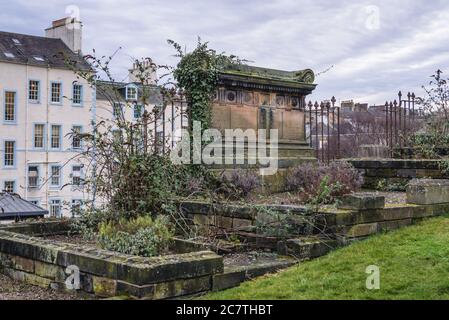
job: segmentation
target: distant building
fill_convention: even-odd
[[[66,63],[67,59],[76,63],[78,68],[89,72],[90,67],[79,54],[81,50],[81,23],[73,19],[63,19],[54,22],[46,31],[47,37],[42,37],[4,32],[0,32],[0,95],[1,107],[0,130],[0,191],[18,194],[35,205],[47,208],[52,216],[62,216],[63,212],[70,215],[70,206],[78,206],[87,198],[80,183],[83,173],[82,165],[74,160],[69,160],[83,148],[80,141],[71,138],[70,133],[74,131],[88,131],[93,118],[92,107],[95,98],[94,91],[85,80],[78,78]]]
[[[83,186],[83,179],[86,174],[84,165],[76,156],[85,149],[81,140],[73,137],[73,132],[83,133],[92,131],[92,123],[102,120],[110,121],[121,111],[127,120],[132,121],[140,117],[145,109],[150,111],[156,106],[160,107],[162,103],[160,95],[155,84],[157,76],[149,61],[146,61],[151,82],[145,90],[149,90],[150,98],[146,106],[143,106],[140,99],[143,88],[139,87],[136,75],[136,64],[130,71],[129,82],[115,83],[100,81],[94,89],[86,80],[77,76],[67,62],[75,63],[77,68],[87,72],[92,71],[90,66],[82,57],[82,23],[72,17],[55,21],[45,31],[47,37],[42,37],[5,32],[0,33],[0,192],[16,193],[33,204],[47,209],[52,217],[71,216],[90,196]],[[163,134],[168,138],[168,144],[172,145],[178,138],[172,133],[181,127],[181,111],[177,103],[167,105],[164,118],[166,124],[158,123],[156,130],[157,137]],[[107,93],[112,90],[120,102],[112,105],[107,98]],[[188,125],[185,118],[183,124]]]

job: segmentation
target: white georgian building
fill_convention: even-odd
[[[80,183],[85,172],[82,164],[75,157],[83,147],[80,141],[72,138],[71,132],[76,131],[85,132],[91,129],[92,121],[110,119],[114,116],[114,109],[100,93],[97,100],[96,89],[92,88],[85,80],[79,78],[66,64],[64,60],[69,59],[77,62],[77,66],[90,71],[89,66],[81,57],[82,25],[78,20],[68,18],[54,21],[51,27],[46,30],[46,38],[0,31],[0,190],[17,193],[22,197],[48,210],[52,216],[71,216],[71,208],[90,198]],[[180,126],[179,108],[168,107],[166,113],[167,119],[166,130],[167,136]],[[137,87],[130,78],[130,83],[119,84],[119,88],[123,94],[124,105],[135,98],[133,88]],[[126,117],[132,119],[139,115],[138,109],[126,111]],[[176,118],[173,127],[169,120]],[[150,104],[159,102],[154,98]]]

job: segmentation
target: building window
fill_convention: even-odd
[[[136,101],[138,97],[137,93],[137,88],[133,86],[129,86],[127,87],[126,88],[126,100],[131,100]]]
[[[81,186],[83,181],[82,176],[82,167],[81,165],[77,165],[72,167],[72,185],[75,186]]]
[[[16,119],[16,93],[14,92],[10,92],[6,91],[5,94],[4,115],[4,120],[8,122],[14,122]]]
[[[35,124],[34,127],[34,148],[43,148],[44,146],[44,137],[45,125],[43,124]]]
[[[117,129],[114,129],[112,132],[112,138],[113,142],[117,143],[118,141],[119,143],[123,141],[123,136],[121,130]]]
[[[61,167],[58,165],[53,165],[55,166],[51,166],[51,172],[50,185],[53,187],[58,187],[60,186],[61,178]]]
[[[61,204],[61,200],[54,199],[50,201],[50,213],[52,217],[61,217],[62,208]]]
[[[4,144],[4,166],[7,167],[13,167],[15,164],[15,141],[5,141]]]
[[[163,151],[163,145],[165,144],[164,133],[163,131],[160,131],[156,132],[156,145],[157,151],[160,155]]]
[[[4,191],[8,193],[14,193],[15,191],[15,181],[4,181]]]
[[[181,118],[181,125],[182,129],[185,129],[189,127],[189,119],[187,115],[182,115]]]
[[[40,206],[40,201],[38,200],[28,200],[30,203],[36,206]]]
[[[118,103],[114,103],[113,106],[113,116],[117,118],[121,116],[122,112],[122,104]]]
[[[59,125],[52,125],[51,128],[51,148],[56,149],[60,149],[61,147],[61,126]]]
[[[28,169],[28,187],[31,188],[36,188],[38,187],[39,175],[39,167],[37,166],[29,166]]]
[[[75,149],[80,149],[81,147],[81,137],[82,127],[80,126],[73,126],[72,129],[72,148]]]
[[[73,104],[77,105],[81,105],[82,104],[83,86],[79,84],[74,84],[73,87],[73,98],[72,100]]]
[[[51,85],[51,102],[54,103],[61,103],[62,101],[62,84],[58,82],[52,82]]]
[[[29,101],[34,102],[39,102],[39,98],[40,94],[39,81],[34,80],[30,80],[29,83],[29,90],[28,97]]]
[[[83,202],[82,200],[78,199],[72,199],[71,204],[71,209],[72,217],[75,217],[80,215],[81,213]]]
[[[134,107],[134,118],[137,119],[141,118],[142,114],[143,107],[142,106],[142,105],[135,104]]]

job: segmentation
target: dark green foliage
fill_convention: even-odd
[[[110,221],[106,222],[102,222],[99,226],[98,241],[103,248],[127,254],[149,257],[161,254],[168,251],[168,247],[172,240],[174,235],[173,227],[167,216],[158,216],[155,220],[148,216],[142,216],[135,219],[128,220],[123,218],[115,222]]]
[[[449,145],[449,89],[448,80],[442,76],[443,72],[441,70],[437,70],[428,85],[423,87],[426,93],[425,97],[417,100],[423,112],[424,117],[421,129],[414,134],[410,135],[410,145],[414,148],[414,157],[429,159],[436,158],[440,158],[442,154],[447,154]]]
[[[174,71],[173,75],[179,87],[185,95],[188,105],[188,112],[191,129],[193,121],[201,121],[203,131],[210,127],[211,119],[211,114],[210,105],[217,88],[218,78],[220,70],[225,66],[232,63],[239,63],[239,60],[234,56],[228,56],[223,53],[218,53],[214,50],[208,48],[208,43],[202,43],[199,38],[197,46],[192,52],[186,54],[182,50],[180,45],[169,39],[168,43],[173,45],[178,52],[177,56],[181,59]]]

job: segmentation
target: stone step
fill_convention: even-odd
[[[214,275],[212,279],[212,291],[218,291],[238,286],[241,283],[245,281],[250,280],[263,275],[277,272],[281,270],[292,266],[298,262],[297,260],[289,258],[280,258],[272,262],[256,263],[249,266],[225,266],[223,273]]]
[[[337,240],[324,238],[314,237],[304,237],[300,238],[290,239],[281,244],[281,242],[278,246],[278,252],[282,254],[286,254],[295,258],[299,260],[306,260],[316,258],[325,255],[339,247],[339,244]]]

